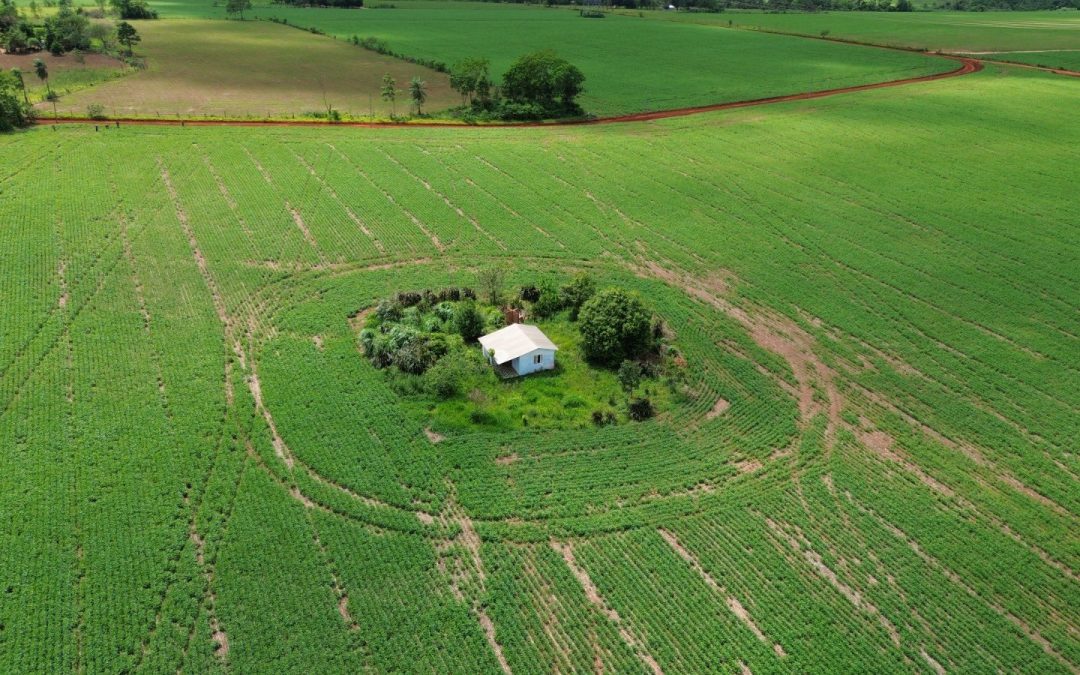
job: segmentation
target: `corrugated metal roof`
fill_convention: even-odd
[[[538,349],[557,350],[559,349],[537,326],[524,324],[512,324],[492,333],[481,337],[479,341],[485,353],[494,350],[494,356],[496,364],[502,364]]]

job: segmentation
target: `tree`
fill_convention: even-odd
[[[538,296],[532,307],[534,314],[539,318],[545,318],[550,317],[557,313],[563,306],[563,299],[561,298],[558,290],[552,282],[544,280],[540,286]]]
[[[572,281],[562,287],[561,292],[563,302],[570,310],[570,319],[576,322],[581,308],[596,292],[595,283],[589,274],[583,272],[576,275]]]
[[[521,56],[503,76],[502,94],[511,102],[536,105],[548,112],[576,112],[580,110],[575,100],[583,91],[584,75],[579,69],[549,50],[545,50]]]
[[[239,14],[240,21],[244,20],[243,14],[244,10],[250,10],[252,6],[251,0],[227,0],[225,9],[228,15]]]
[[[17,8],[12,0],[0,0],[0,34],[9,30],[19,22],[19,14]]]
[[[641,366],[637,362],[630,360],[624,360],[620,366],[617,375],[620,384],[627,395],[631,394],[640,383],[643,373]]]
[[[127,53],[130,57],[133,53],[133,45],[139,43],[141,39],[136,30],[131,24],[125,21],[120,21],[116,27],[116,31],[117,41],[121,44],[127,47]]]
[[[102,51],[108,52],[115,36],[115,33],[106,22],[95,22],[90,25],[88,34],[91,39],[99,40],[102,46]]]
[[[483,334],[484,328],[484,322],[483,318],[473,302],[467,301],[460,304],[455,313],[454,318],[455,329],[467,344],[475,341]]]
[[[506,274],[505,268],[499,265],[496,265],[479,270],[477,277],[478,283],[482,292],[486,294],[489,304],[496,305],[500,300],[505,282]]]
[[[395,104],[397,92],[396,85],[396,80],[388,73],[383,76],[380,94],[383,101],[392,103],[392,116],[396,114],[396,104]]]
[[[422,114],[421,108],[427,97],[426,82],[418,76],[414,76],[410,82],[410,97],[412,101],[416,106],[417,110],[417,116]]]
[[[0,132],[8,132],[20,127],[28,126],[32,121],[32,109],[26,100],[20,101],[18,91],[20,87],[21,75],[16,79],[17,70],[13,69],[11,73],[0,72]],[[25,100],[25,90],[23,94]]]
[[[145,0],[111,0],[111,4],[121,19],[125,20],[156,19],[158,16],[156,11],[151,9]],[[104,4],[103,0],[98,0],[99,6]]]
[[[36,76],[47,85],[47,95],[51,98],[52,95],[51,88],[48,81],[49,75],[46,64],[39,58],[34,60],[33,64]]]
[[[582,306],[580,317],[580,331],[583,337],[582,348],[586,358],[591,362],[611,366],[624,360],[638,357],[645,351],[650,343],[650,315],[638,297],[620,289],[611,288],[600,292]]]
[[[29,104],[27,88],[25,82],[22,72],[19,68],[11,68],[10,73],[11,81],[19,88],[21,89],[23,95],[24,103]]]
[[[475,101],[486,102],[490,97],[491,90],[490,67],[489,60],[482,58],[469,58],[458,62],[452,66],[450,74],[450,87],[461,94],[463,103],[471,104]]]
[[[61,3],[57,14],[45,20],[45,46],[53,53],[58,55],[77,49],[86,50],[90,47],[89,28],[89,20],[82,14],[77,13],[71,9],[70,3]]]

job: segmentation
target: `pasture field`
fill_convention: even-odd
[[[802,102],[644,123],[534,129],[175,128],[63,126],[0,137],[0,408],[0,671],[185,672],[613,672],[1076,672],[1080,667],[1080,460],[1075,453],[1080,430],[1080,241],[1076,232],[1080,89],[1072,79],[993,66],[973,76]],[[513,264],[515,282],[580,271],[639,292],[667,321],[688,363],[693,394],[662,420],[600,428],[453,433],[435,440],[360,354],[349,318],[396,289],[471,283],[477,268],[496,260]]]
[[[16,67],[24,73],[24,78],[31,101],[44,101],[47,90],[45,84],[34,75],[33,60],[40,58],[45,62],[49,72],[49,85],[54,91],[62,96],[123,76],[131,72],[123,62],[101,54],[85,54],[81,61],[73,55],[54,56],[46,53],[20,55],[8,54],[0,54],[0,70],[8,71]]]
[[[750,27],[816,37],[826,30],[831,37],[870,43],[921,49],[957,52],[980,51],[1007,51],[1055,49],[1080,50],[1080,11],[1034,12],[961,12],[934,11],[903,13],[856,12],[784,13],[734,12],[716,15],[659,14],[660,18],[706,24],[726,24],[730,20],[737,27]]]
[[[395,52],[451,64],[466,57],[489,57],[493,76],[500,77],[517,57],[534,50],[551,48],[584,71],[586,93],[579,99],[586,111],[601,116],[704,105],[913,77],[952,70],[955,63],[922,55],[873,50],[786,37],[613,15],[603,20],[585,20],[572,11],[531,6],[452,2],[413,2],[406,0],[392,9],[360,10],[296,8],[278,5],[256,6],[253,16],[283,19],[294,25],[317,28],[343,40],[373,36],[385,41]]]
[[[444,108],[459,102],[445,74],[323,37],[267,22],[163,19],[135,22],[144,39],[137,52],[146,56],[148,68],[124,78],[62,97],[57,106],[60,113],[85,114],[88,104],[102,104],[110,117],[143,116],[285,117],[326,111],[328,104],[341,112],[358,116],[404,114],[409,105],[406,92],[409,80],[416,75],[428,82],[429,110]],[[380,81],[387,72],[396,78],[400,92],[395,107],[379,98]]]

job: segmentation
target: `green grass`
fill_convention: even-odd
[[[49,73],[49,85],[54,92],[63,96],[128,75],[133,72],[120,61],[100,54],[85,54],[80,61],[77,56],[70,54],[58,57],[43,53],[24,55],[0,55],[0,69],[7,71],[17,67],[22,72],[25,84],[32,102],[44,101],[47,90],[45,83],[36,77],[33,64],[34,60],[40,58],[45,62]]]
[[[395,52],[451,64],[462,58],[481,56],[491,59],[493,76],[500,77],[518,56],[537,49],[553,49],[582,69],[586,77],[586,93],[580,98],[585,109],[592,114],[605,115],[711,104],[910,77],[949,70],[955,64],[925,56],[876,50],[700,26],[613,16],[601,21],[581,19],[576,12],[521,5],[495,5],[487,3],[416,3],[405,0],[392,10],[347,10],[292,8],[274,5],[257,7],[253,15],[285,19],[294,25],[316,27],[341,39],[374,36],[386,41]]]
[[[1080,255],[1075,206],[1078,88],[1070,78],[992,65],[978,75],[816,100],[646,123],[548,129],[175,128],[63,126],[0,136],[0,513],[0,672],[297,672],[414,671],[490,673],[590,670],[598,659],[607,672],[737,672],[934,671],[1068,673],[1080,666],[1080,551],[1078,311]],[[655,421],[594,429],[511,429],[428,440],[428,417],[409,408],[358,352],[349,316],[397,289],[465,285],[492,260],[510,264],[513,284],[581,271],[641,294],[664,317],[687,364],[688,392]],[[551,380],[529,379],[512,386],[546,388]]]
[[[591,366],[583,359],[580,349],[581,337],[577,325],[564,319],[535,322],[559,347],[555,369],[508,380],[500,379],[491,368],[483,366],[461,382],[461,394],[442,401],[420,392],[408,398],[408,407],[419,417],[428,416],[433,430],[440,433],[478,431],[496,432],[529,428],[546,429],[577,429],[593,427],[592,414],[596,410],[617,413],[618,423],[632,424],[626,413],[626,395],[620,386],[614,371]],[[649,397],[659,415],[668,409],[673,393],[659,378],[644,379],[634,393]]]
[[[446,75],[334,40],[266,22],[162,19],[136,22],[143,39],[138,52],[147,58],[148,68],[125,78],[64,96],[57,105],[62,113],[85,114],[87,104],[102,104],[109,116],[289,117],[326,111],[327,105],[352,116],[388,117],[393,111],[404,115],[411,107],[407,97],[408,80],[417,75],[427,82],[429,97],[425,112],[448,107],[458,102]],[[396,78],[400,92],[395,106],[381,100],[379,93],[380,80],[387,72]]]

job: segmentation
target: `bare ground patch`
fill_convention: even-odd
[[[720,416],[730,408],[730,403],[725,399],[719,398],[706,415],[706,420],[711,420]]]

